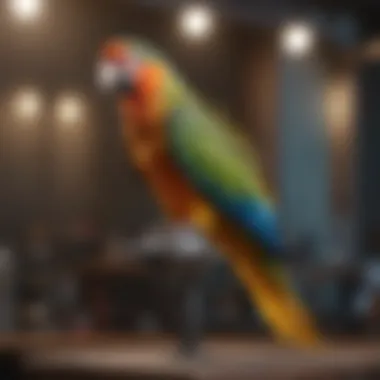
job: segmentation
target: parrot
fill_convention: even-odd
[[[285,344],[307,347],[318,345],[320,338],[314,319],[293,288],[290,275],[283,264],[283,256],[275,200],[265,179],[258,155],[253,146],[236,126],[201,97],[161,50],[147,40],[134,36],[115,36],[102,43],[97,56],[96,69],[96,83],[102,90],[114,95],[122,128],[123,142],[131,160],[143,177],[164,214],[174,222],[191,224],[224,255],[235,274],[245,288],[252,304],[255,305],[276,339]]]

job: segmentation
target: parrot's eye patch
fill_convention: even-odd
[[[119,80],[119,71],[116,65],[108,62],[100,62],[96,68],[96,76],[97,84],[101,89],[106,90],[114,90]]]
[[[105,90],[128,92],[129,94],[134,89],[134,85],[136,82],[137,75],[140,64],[139,60],[134,56],[128,53],[122,60],[106,59],[101,60],[97,68],[97,80],[99,87]]]
[[[97,72],[97,80],[99,87],[105,90],[112,91],[132,91],[136,80],[137,66],[131,66],[125,63],[121,64],[112,62],[106,62],[98,63]]]

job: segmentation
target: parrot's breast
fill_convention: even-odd
[[[152,161],[144,173],[145,177],[156,196],[159,202],[169,216],[175,220],[184,222],[188,221],[191,210],[192,204],[203,202],[200,197],[191,185],[181,173],[175,165],[169,155],[163,152],[158,152],[152,157]]]

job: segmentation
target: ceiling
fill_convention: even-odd
[[[287,17],[307,14],[324,13],[329,17],[334,17],[338,15],[347,14],[354,16],[359,22],[362,37],[367,38],[372,35],[380,32],[380,5],[378,0],[272,0],[194,0],[209,4],[219,9],[221,13],[227,14],[230,17],[237,18],[242,21],[252,22],[264,24],[270,24],[277,23]],[[171,8],[180,6],[189,2],[189,0],[134,0],[141,5],[150,6]],[[132,2],[129,0],[118,0],[121,2]]]

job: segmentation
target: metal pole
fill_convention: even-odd
[[[204,328],[203,290],[198,278],[194,276],[187,285],[185,291],[182,308],[183,316],[179,339],[179,347],[180,353],[187,357],[196,355],[199,350],[203,334]]]

